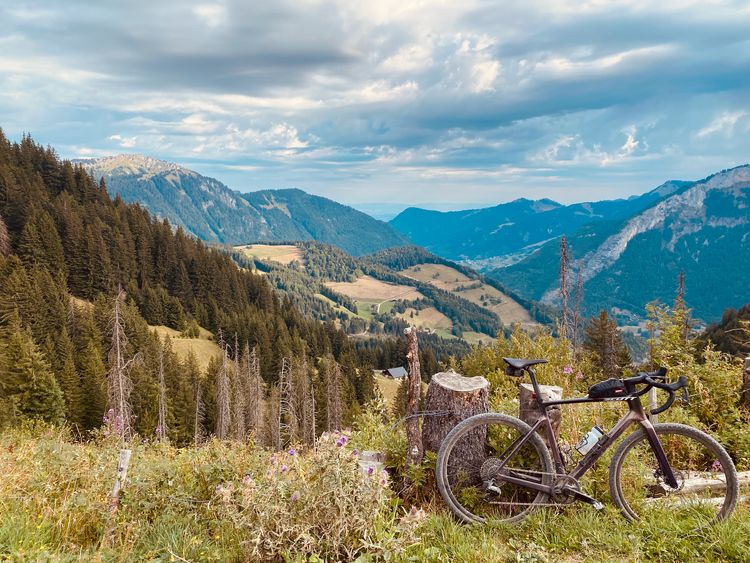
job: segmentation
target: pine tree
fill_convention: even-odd
[[[0,218],[0,256],[7,258],[10,254],[12,249],[11,244],[10,238],[7,226],[1,215]]]
[[[593,356],[595,364],[599,366],[606,377],[622,377],[623,369],[630,364],[631,359],[628,349],[623,340],[615,320],[610,318],[607,311],[601,311],[599,316],[591,318],[587,326],[583,348]]]
[[[65,407],[63,395],[49,365],[35,344],[29,331],[21,327],[20,321],[17,317],[12,320],[3,339],[0,351],[0,393],[6,405],[12,405],[16,413],[23,418],[42,420],[54,424],[60,424],[64,421]]]

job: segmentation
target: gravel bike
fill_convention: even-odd
[[[532,426],[515,417],[499,413],[478,414],[462,421],[451,430],[442,443],[436,462],[437,485],[444,500],[457,518],[467,523],[488,521],[519,522],[540,506],[584,502],[601,511],[603,504],[583,491],[580,480],[632,425],[640,426],[620,443],[609,463],[609,488],[612,501],[630,521],[637,520],[651,510],[685,513],[699,528],[729,517],[736,506],[739,490],[736,468],[728,453],[716,440],[704,432],[683,424],[651,424],[640,400],[651,388],[666,391],[669,398],[659,407],[651,410],[652,415],[664,412],[674,403],[678,391],[682,391],[682,399],[687,402],[687,380],[683,375],[675,383],[666,383],[666,368],[621,379],[611,379],[592,385],[586,397],[546,400],[539,387],[533,366],[547,361],[505,358],[507,376],[530,377],[539,418]],[[596,426],[575,446],[582,456],[573,469],[568,471],[550,421],[549,410],[558,406],[618,400],[628,405],[628,412],[607,432]],[[539,433],[544,431],[546,444]]]

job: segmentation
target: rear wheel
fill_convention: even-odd
[[[530,426],[517,418],[498,413],[490,413],[473,416],[459,423],[444,439],[437,457],[436,476],[438,487],[444,500],[454,514],[464,522],[502,521],[511,523],[520,521],[538,506],[547,502],[549,496],[545,493],[510,483],[502,478],[507,475],[528,479],[546,485],[551,485],[554,475],[553,461],[545,444],[538,434],[532,431]],[[529,432],[533,432],[518,451],[503,464],[514,443],[520,442]]]
[[[651,512],[677,514],[692,521],[697,528],[708,526],[731,515],[736,505],[739,492],[735,466],[725,449],[709,435],[692,427],[679,424],[655,424],[654,428],[679,485],[675,489],[666,484],[644,429],[640,429],[624,440],[617,449],[611,462],[609,480],[612,499],[629,520],[638,520]]]

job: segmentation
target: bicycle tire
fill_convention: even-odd
[[[664,435],[676,435],[692,439],[706,447],[720,463],[726,479],[726,495],[718,514],[707,524],[711,525],[730,516],[736,507],[739,495],[739,487],[736,469],[727,451],[714,438],[702,431],[686,425],[672,423],[654,424],[654,429],[660,437]],[[626,518],[631,521],[637,521],[641,518],[630,505],[623,492],[621,478],[622,468],[629,452],[644,441],[648,442],[646,432],[641,428],[626,438],[617,448],[610,463],[609,474],[610,493],[613,501],[618,507]]]
[[[495,424],[508,426],[522,434],[532,433],[527,443],[531,444],[539,456],[541,468],[544,473],[542,483],[550,485],[554,474],[554,465],[549,450],[542,439],[529,425],[517,418],[500,413],[485,413],[473,416],[462,421],[451,430],[443,441],[439,450],[436,463],[436,480],[441,496],[454,515],[461,521],[467,523],[485,522],[487,519],[472,512],[460,503],[451,490],[448,473],[448,464],[451,451],[461,438],[481,425]],[[549,495],[540,491],[529,507],[513,517],[493,520],[508,523],[517,523],[523,520],[540,505],[548,503]]]

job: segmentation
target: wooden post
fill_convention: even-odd
[[[119,506],[119,498],[120,492],[124,487],[130,460],[133,451],[129,449],[124,449],[120,451],[117,474],[111,495],[110,502],[110,514],[114,515],[117,511]]]
[[[124,487],[130,460],[133,451],[129,449],[120,449],[117,474],[111,494],[110,499],[109,511],[110,515],[110,525],[104,536],[103,542],[105,546],[111,546],[114,538],[115,528],[115,517],[119,508],[120,492]]]
[[[533,387],[531,384],[524,384],[519,385],[519,418],[528,424],[533,426],[542,415],[537,405]],[[559,406],[556,406],[548,408],[547,413],[550,420],[555,438],[559,440],[561,421],[561,411]],[[543,400],[555,400],[562,399],[563,389],[557,386],[539,385]],[[545,432],[540,427],[539,432],[546,441],[547,437]]]
[[[744,360],[743,379],[743,384],[741,402],[746,408],[750,410],[750,356]]]
[[[426,415],[423,423],[422,440],[425,451],[437,452],[449,431],[456,425],[463,420],[477,414],[488,412],[488,405],[489,383],[484,377],[465,377],[452,370],[433,375],[428,388],[425,400],[425,410],[429,413],[447,412],[448,414]]]
[[[419,411],[419,402],[421,391],[421,374],[418,349],[418,328],[410,327],[404,330],[407,337],[407,357],[409,368],[409,377],[406,428],[408,449],[407,456],[407,466],[417,465],[421,462],[423,454],[422,439],[419,428],[419,419],[417,415]]]

